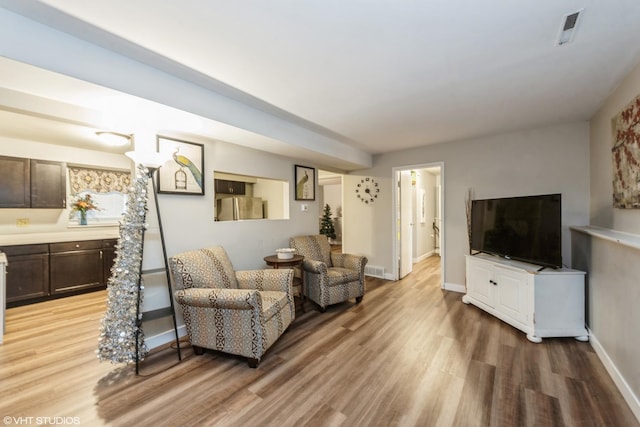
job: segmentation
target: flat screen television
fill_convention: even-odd
[[[502,257],[526,262],[546,267],[558,268],[562,267],[561,244],[561,194],[542,195],[476,200],[472,200],[471,219],[471,250],[496,255]]]

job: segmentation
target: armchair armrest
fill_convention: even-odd
[[[238,285],[241,289],[251,289],[269,291],[281,291],[293,296],[292,285],[294,273],[292,269],[262,269],[260,270],[252,270],[236,271],[236,278]]]
[[[318,274],[327,274],[327,266],[325,262],[309,259],[305,259],[302,265],[304,270],[311,273]]]
[[[190,288],[179,290],[174,293],[175,300],[180,304],[196,307],[244,310],[251,310],[258,306],[261,298],[257,290],[239,289],[209,288]]]
[[[334,266],[358,271],[363,272],[366,264],[368,260],[365,256],[356,255],[352,254],[338,253],[331,253],[331,259]]]

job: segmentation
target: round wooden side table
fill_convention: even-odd
[[[270,255],[263,258],[267,265],[273,267],[274,269],[278,269],[282,267],[287,268],[291,268],[296,267],[301,265],[305,257],[301,255],[295,255],[291,258],[284,259],[280,258],[276,255]],[[300,267],[301,273],[301,278],[294,277],[293,282],[293,287],[297,288],[297,292],[300,298],[302,311],[305,312],[304,305],[303,281],[304,273]]]

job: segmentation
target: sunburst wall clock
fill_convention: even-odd
[[[377,199],[380,192],[379,183],[370,177],[367,177],[362,179],[356,186],[355,191],[357,196],[363,203],[367,204],[372,203]]]

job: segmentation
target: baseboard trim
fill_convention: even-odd
[[[175,330],[171,329],[150,337],[145,337],[145,343],[148,349],[152,350],[166,344],[175,342],[175,336],[174,331]],[[178,336],[181,338],[187,336],[186,327],[183,325],[178,327]]]
[[[463,285],[453,283],[445,282],[443,288],[446,290],[461,293],[466,293],[466,287]]]
[[[429,251],[422,255],[415,258],[413,258],[412,263],[414,264],[422,261],[434,255],[435,254],[434,251]]]
[[[608,373],[621,393],[638,421],[640,422],[640,401],[619,371],[605,350],[591,330],[588,329],[589,333],[589,340],[597,355],[605,367]]]

